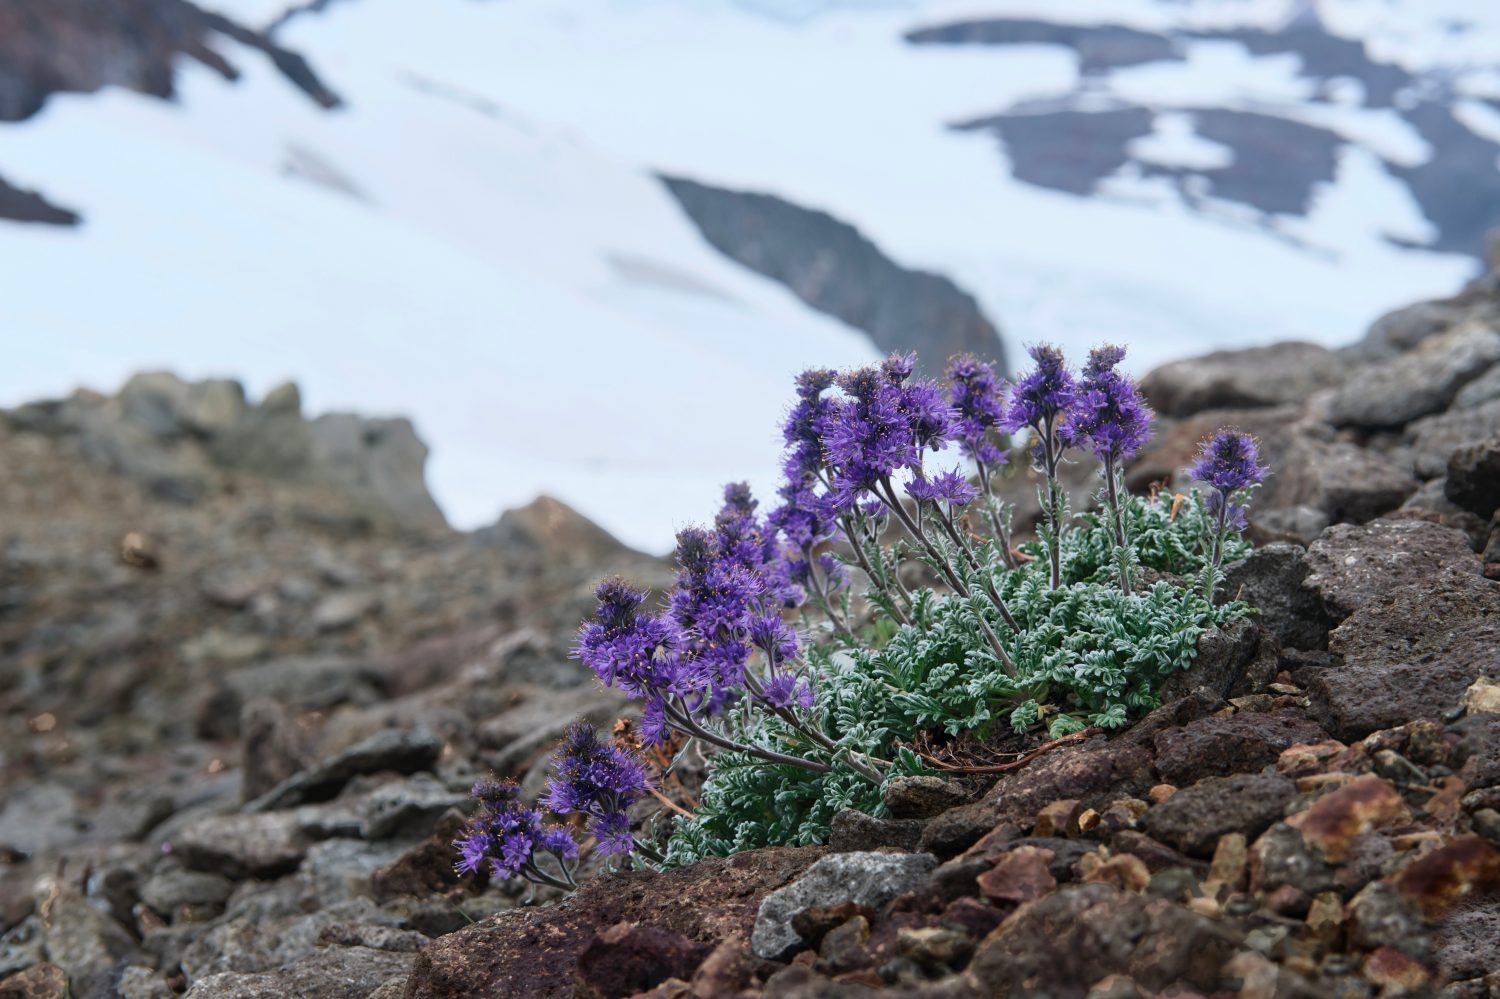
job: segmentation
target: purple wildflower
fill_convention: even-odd
[[[1188,470],[1192,477],[1205,483],[1225,497],[1239,490],[1261,483],[1267,474],[1267,468],[1259,464],[1259,444],[1253,436],[1233,428],[1222,428],[1201,444],[1196,461]]]
[[[978,489],[968,481],[967,477],[957,470],[949,470],[930,477],[916,477],[906,484],[905,489],[908,494],[919,502],[943,502],[954,508],[965,506],[978,496]]]
[[[764,652],[772,667],[791,661],[796,657],[798,649],[797,637],[778,613],[759,615],[750,624],[749,635],[751,642]]]
[[[1060,437],[1067,443],[1081,445],[1087,442],[1100,460],[1124,461],[1135,455],[1149,438],[1152,414],[1132,380],[1113,369],[1126,355],[1123,348],[1107,345],[1092,350],[1081,382],[1074,394],[1072,405],[1058,431]]]
[[[835,383],[836,373],[827,369],[812,369],[803,372],[796,381],[798,401],[788,414],[783,427],[784,439],[789,452],[785,463],[788,480],[798,482],[819,472],[823,466],[822,436],[836,405],[833,400],[825,398],[824,393]]]
[[[952,357],[948,367],[949,401],[955,413],[953,432],[965,454],[970,458],[984,465],[995,466],[1006,463],[1006,455],[994,440],[993,433],[1006,419],[1002,385],[992,366],[968,353]]]
[[[453,844],[460,855],[454,869],[461,874],[473,873],[487,862],[492,876],[502,880],[517,876],[540,883],[571,885],[571,875],[568,862],[577,858],[577,848],[569,833],[555,826],[543,826],[538,812],[521,802],[519,788],[512,782],[487,780],[476,783],[472,793],[481,805],[465,834]],[[552,855],[558,864],[562,880],[549,875],[538,866],[538,851]]]
[[[1028,427],[1041,429],[1065,412],[1072,405],[1077,390],[1075,378],[1067,368],[1061,350],[1049,344],[1036,344],[1027,349],[1035,364],[1035,368],[1017,382],[1013,388],[1010,409],[1001,424],[1002,429],[1012,432]]]
[[[789,673],[780,673],[768,679],[765,684],[761,699],[774,708],[783,709],[795,704],[809,711],[814,705],[814,696],[811,687],[806,679]]]
[[[671,622],[661,616],[642,616],[638,613],[646,594],[618,579],[607,579],[594,590],[599,602],[595,621],[586,623],[580,630],[575,655],[608,686],[616,686],[633,698],[649,698],[681,692],[683,673],[680,657],[681,636]]]
[[[626,855],[634,852],[636,845],[629,828],[628,818],[622,813],[612,813],[596,819],[591,826],[591,831],[595,836],[598,852],[602,855]]]
[[[580,813],[589,817],[591,829],[602,846],[607,837],[603,830],[624,829],[624,838],[629,842],[628,808],[648,792],[651,783],[644,764],[632,753],[613,743],[600,743],[595,727],[582,720],[569,725],[564,741],[552,759],[556,775],[548,783],[547,807],[558,814]],[[609,853],[629,853],[630,846],[602,851]],[[611,839],[615,848],[620,845],[616,838]]]

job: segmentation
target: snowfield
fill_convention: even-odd
[[[1430,228],[1408,194],[1367,151],[1348,147],[1308,218],[1279,220],[1276,234],[1224,207],[1221,218],[1191,213],[1160,182],[1121,174],[1087,200],[1014,182],[993,136],[946,128],[1073,85],[1078,60],[1061,47],[909,46],[901,37],[909,28],[975,16],[1026,15],[1150,25],[1230,17],[1274,23],[1295,10],[1288,3],[1016,2],[745,0],[344,0],[290,22],[277,40],[304,55],[348,106],[322,113],[257,54],[223,43],[244,77],[236,86],[185,63],[175,105],[121,92],[56,98],[32,121],[0,130],[0,173],[85,215],[78,230],[0,224],[7,362],[0,369],[0,403],[11,404],[84,385],[112,388],[143,367],[243,377],[254,394],[294,377],[309,409],[410,415],[432,450],[428,481],[454,524],[473,528],[544,491],[559,496],[636,546],[664,551],[675,529],[711,515],[721,482],[743,478],[772,489],[791,377],[804,366],[856,364],[875,355],[866,338],[712,251],[652,175],[656,170],[778,195],[853,223],[901,265],[943,272],[976,296],[1012,346],[1047,338],[1078,352],[1102,337],[1131,343],[1135,369],[1208,349],[1292,338],[1345,343],[1386,308],[1453,291],[1475,268],[1472,259],[1398,248],[1387,237],[1423,241]],[[1293,105],[1410,163],[1435,154],[1406,128],[1365,108],[1305,105],[1296,60],[1202,42],[1183,64],[1118,74],[1134,98],[1167,109],[1211,97],[1222,107]],[[1500,19],[1483,1],[1338,2],[1323,7],[1330,25],[1375,39],[1419,66],[1454,59],[1455,73],[1493,63]],[[1227,151],[1193,135],[1187,115],[1150,137],[1152,161],[1217,162]],[[202,0],[256,27],[275,18],[286,0]],[[1443,43],[1442,19],[1488,17],[1493,28]],[[1494,110],[1475,103],[1472,128],[1499,128]],[[1498,86],[1475,69],[1469,93]]]

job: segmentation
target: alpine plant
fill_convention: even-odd
[[[1245,507],[1264,475],[1254,438],[1229,428],[1207,439],[1189,473],[1206,491],[1133,497],[1125,490],[1124,467],[1149,442],[1152,414],[1133,381],[1119,370],[1125,349],[1101,345],[1076,372],[1058,348],[1043,344],[1029,349],[1033,366],[1007,388],[992,366],[971,356],[954,357],[939,381],[916,378],[914,354],[843,373],[804,371],[783,426],[783,481],[768,509],[742,483],[728,486],[714,521],[677,535],[675,585],[660,601],[618,577],[596,586],[596,615],[579,630],[575,655],[598,679],[640,705],[631,741],[602,739],[590,725],[573,725],[553,759],[556,773],[538,807],[525,806],[513,785],[485,781],[475,788],[479,811],[458,848],[458,869],[566,888],[575,884],[582,845],[612,863],[664,865],[766,845],[820,842],[842,808],[882,814],[881,788],[891,777],[932,772],[936,762],[912,747],[965,733],[981,739],[1009,730],[1055,738],[1093,726],[1116,729],[1155,704],[1162,679],[1192,663],[1200,633],[1249,609],[1215,599],[1225,564],[1245,555]],[[643,806],[662,798],[658,784],[693,743],[707,752],[707,776],[691,814],[679,810],[666,837],[640,832]],[[1039,479],[1036,540],[1016,543],[1002,484],[1029,465]],[[1101,482],[1097,505],[1074,517],[1062,473],[1076,461],[1096,462]]]

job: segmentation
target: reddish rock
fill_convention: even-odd
[[[578,978],[585,994],[603,999],[620,999],[651,988],[671,978],[686,980],[691,977],[710,952],[711,948],[668,930],[631,923],[620,923],[596,934],[577,959]]]
[[[68,999],[68,976],[61,967],[51,963],[39,963],[0,980],[0,999]]]
[[[1049,865],[1055,856],[1054,851],[1032,846],[1023,846],[1007,853],[989,870],[977,878],[980,890],[985,897],[1000,901],[1019,903],[1029,902],[1055,889],[1057,882],[1049,870]]]
[[[1389,879],[1396,889],[1430,921],[1436,921],[1453,906],[1468,897],[1500,889],[1500,851],[1478,836],[1467,835],[1458,837],[1446,844],[1419,857],[1392,875]]]
[[[1216,987],[1220,969],[1236,949],[1229,934],[1214,921],[1165,900],[1126,893],[1108,884],[1069,885],[1024,906],[980,944],[970,965],[970,972],[989,995],[1030,995],[1083,996],[1094,983],[1110,974],[1124,974],[1148,990],[1160,991],[1177,984],[1209,993]]]
[[[1336,863],[1347,859],[1354,850],[1356,840],[1373,829],[1409,819],[1409,814],[1399,794],[1391,783],[1373,775],[1365,775],[1325,795],[1309,809],[1290,818],[1287,823],[1300,831],[1305,841],[1319,851],[1325,859]]]
[[[1298,715],[1287,713],[1270,714],[1241,712],[1232,715],[1206,717],[1182,727],[1161,732],[1155,738],[1156,768],[1164,781],[1182,786],[1206,777],[1252,772],[1276,761],[1283,751],[1295,744],[1321,742],[1327,735],[1320,726]]]
[[[536,999],[573,997],[578,959],[599,931],[625,921],[673,933],[698,943],[711,944],[733,936],[748,938],[762,897],[796,878],[824,853],[820,848],[778,848],[751,852],[728,858],[711,858],[663,873],[628,872],[597,878],[554,907],[509,911],[433,941],[417,958],[407,986],[406,999]]]
[[[1284,777],[1266,774],[1240,774],[1230,777],[1210,777],[1179,791],[1164,803],[1153,807],[1144,817],[1144,827],[1150,835],[1192,856],[1206,858],[1211,856],[1221,836],[1233,832],[1243,832],[1249,837],[1256,836],[1282,817],[1288,804],[1296,793],[1295,785]]]
[[[1433,576],[1451,567],[1478,574],[1479,567],[1467,537],[1459,530],[1422,521],[1381,519],[1365,525],[1335,525],[1309,546],[1306,558],[1310,570],[1304,584],[1319,595],[1335,620],[1346,617],[1372,601],[1406,585],[1430,583]]]

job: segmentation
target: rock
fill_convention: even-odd
[[[172,854],[190,869],[220,874],[237,880],[252,877],[275,877],[293,871],[305,856],[309,845],[299,826],[297,818],[292,812],[270,812],[262,814],[237,814],[210,816],[194,821],[171,840]]]
[[[45,923],[45,948],[48,959],[68,973],[73,999],[105,999],[113,994],[113,971],[122,963],[136,956],[136,942],[125,929],[74,889],[54,883],[47,893],[48,900],[40,907]]]
[[[1270,714],[1241,712],[1226,716],[1212,716],[1194,721],[1183,727],[1168,729],[1155,735],[1156,769],[1165,781],[1181,787],[1204,777],[1254,771],[1276,762],[1282,752],[1294,744],[1319,742],[1327,738],[1321,726],[1293,713]]]
[[[1411,453],[1412,468],[1420,478],[1432,478],[1445,475],[1449,458],[1458,448],[1486,440],[1500,432],[1500,398],[1468,409],[1456,409],[1417,421],[1408,427],[1404,436]]]
[[[766,896],[758,910],[751,938],[751,949],[757,956],[775,960],[783,959],[801,946],[802,941],[791,925],[791,919],[797,912],[815,905],[830,905],[848,901],[877,910],[903,892],[921,886],[936,863],[936,858],[928,854],[845,853],[829,855],[818,861],[797,881]]]
[[[699,943],[749,936],[762,898],[801,875],[824,851],[820,848],[771,848],[724,858],[710,858],[662,873],[626,872],[589,880],[562,905],[508,911],[433,941],[419,956],[412,970],[406,999],[500,999],[506,997],[534,999],[573,999],[576,956],[599,931],[620,922],[633,922],[669,930]]]
[[[1180,790],[1164,803],[1154,806],[1145,814],[1144,823],[1148,833],[1193,857],[1211,857],[1221,836],[1233,832],[1241,832],[1250,837],[1256,836],[1281,819],[1288,804],[1297,791],[1292,781],[1276,775],[1241,774],[1225,778],[1209,777]]]
[[[413,962],[413,955],[387,952],[363,947],[334,947],[324,949],[273,972],[249,973],[223,972],[197,980],[186,994],[185,999],[348,999],[353,996],[368,996],[390,979],[405,973]]]
[[[1462,568],[1478,573],[1479,567],[1467,539],[1461,531],[1417,520],[1382,520],[1363,525],[1335,525],[1309,547],[1306,556],[1308,572],[1303,585],[1319,596],[1329,613],[1340,621],[1370,601],[1403,585],[1419,584],[1447,567]]]
[[[325,800],[335,795],[355,776],[387,771],[408,774],[430,769],[436,762],[442,750],[442,741],[429,732],[391,729],[379,733],[289,778],[244,807],[247,812],[263,812],[290,807],[308,801]]]
[[[969,798],[967,792],[955,782],[934,776],[921,775],[894,778],[886,784],[883,794],[883,800],[892,817],[898,819],[927,819],[966,802]]]
[[[1057,881],[1048,866],[1056,857],[1055,851],[1027,844],[1008,851],[988,870],[978,876],[977,880],[980,892],[987,898],[998,901],[1019,904],[1032,901],[1056,889]]]
[[[171,989],[162,973],[152,968],[142,965],[131,965],[122,970],[118,985],[120,999],[174,999],[177,994]]]
[[[1307,688],[1316,714],[1334,737],[1348,741],[1419,718],[1434,718],[1457,706],[1466,691],[1480,676],[1500,680],[1500,584],[1458,568],[1392,588],[1364,605],[1330,635],[1330,650],[1343,658],[1343,666],[1317,672]]]
[[[1261,611],[1258,620],[1278,641],[1283,648],[1318,649],[1326,645],[1327,633],[1332,624],[1317,594],[1304,585],[1309,569],[1304,548],[1293,544],[1275,543],[1256,548],[1247,558],[1228,567],[1223,591],[1229,598],[1242,600]]]
[[[925,927],[914,929],[903,929],[898,932],[897,946],[902,955],[932,972],[941,972],[962,966],[973,952],[976,942],[968,934],[944,927]]]
[[[1359,839],[1372,830],[1410,819],[1405,804],[1395,787],[1388,781],[1372,775],[1365,775],[1324,795],[1309,808],[1288,820],[1288,825],[1299,830],[1304,841],[1319,852],[1322,857],[1333,863],[1345,862],[1356,850]]]
[[[1206,995],[1215,989],[1220,968],[1234,951],[1233,939],[1216,922],[1165,900],[1123,892],[1108,884],[1067,885],[1024,907],[978,945],[969,970],[987,995],[1084,995],[1093,984],[1112,974],[1126,974],[1146,989],[1156,992],[1171,986],[1196,988]]]
[[[1479,836],[1465,835],[1456,838],[1410,862],[1387,879],[1404,899],[1416,908],[1430,922],[1436,922],[1457,904],[1471,898],[1478,898],[1500,889],[1500,851]]]
[[[0,979],[0,999],[69,999],[68,978],[63,969],[53,963],[40,963]]]
[[[1086,807],[1145,792],[1151,785],[1151,753],[1144,747],[1120,741],[1112,743],[1099,738],[1087,743],[1063,747],[1038,759],[1020,771],[1002,776],[981,801],[952,809],[929,822],[919,846],[940,856],[951,856],[969,847],[987,832],[1005,822],[1030,822],[1041,808],[1057,800],[1078,800]]]
[[[85,838],[89,828],[73,792],[61,785],[53,782],[29,783],[7,786],[5,799],[0,806],[0,858],[8,854],[20,857],[31,856],[45,849],[64,850]]]
[[[494,525],[476,531],[470,536],[474,542],[509,552],[534,554],[548,559],[559,559],[598,565],[626,550],[624,545],[601,527],[559,500],[543,494],[526,506],[505,511]]]
[[[1447,498],[1486,521],[1500,508],[1500,433],[1482,442],[1467,444],[1456,449],[1449,458],[1444,492]]]
[[[687,939],[680,934],[654,927],[628,923],[621,923],[597,933],[578,957],[578,976],[591,995],[606,999],[621,999],[652,988],[669,978],[690,979],[712,948]]]
[[[268,698],[258,698],[246,704],[241,714],[240,731],[242,743],[241,766],[241,793],[244,801],[254,800],[310,765],[308,739],[281,702]]]
[[[1433,933],[1434,953],[1436,969],[1443,978],[1456,981],[1479,978],[1500,967],[1500,895],[1486,899],[1474,898],[1464,900],[1447,913]]]
[[[1336,384],[1349,371],[1346,363],[1324,347],[1302,342],[1283,342],[1269,346],[1217,352],[1192,359],[1170,363],[1152,371],[1141,380],[1140,388],[1150,405],[1162,416],[1180,418],[1211,409],[1233,409],[1280,405],[1300,401],[1317,390]]]
[[[387,678],[377,666],[366,659],[336,655],[319,655],[306,657],[292,657],[240,668],[224,678],[224,693],[209,705],[210,710],[221,712],[232,711],[231,720],[238,718],[242,705],[256,699],[275,698],[294,711],[326,710],[342,704],[369,705],[378,702],[385,692]]]
[[[1464,709],[1470,714],[1500,714],[1500,683],[1486,678],[1479,678],[1464,693],[1463,702]]]
[[[1352,898],[1347,907],[1347,931],[1352,944],[1367,949],[1386,947],[1399,948],[1419,957],[1427,953],[1430,941],[1420,913],[1389,884],[1377,881],[1367,885]]]
[[[319,632],[331,632],[351,627],[380,607],[380,597],[368,591],[344,591],[334,593],[324,598],[313,611],[312,624]]]
[[[373,419],[345,413],[322,415],[309,423],[310,463],[317,479],[339,488],[358,501],[396,519],[399,523],[426,529],[446,529],[446,518],[426,487],[424,470],[429,451],[406,418]]]
[[[1329,419],[1336,425],[1375,429],[1399,427],[1421,417],[1444,411],[1463,386],[1500,360],[1500,333],[1490,329],[1469,327],[1429,337],[1405,354],[1358,369],[1338,389],[1329,406]]]
[[[909,852],[916,849],[924,828],[923,823],[914,819],[886,819],[875,817],[854,809],[843,809],[835,815],[831,824],[828,844],[834,852],[867,851],[882,848],[893,848]]]
[[[222,908],[234,889],[234,882],[221,874],[188,870],[173,864],[162,864],[157,868],[141,887],[141,900],[159,915],[169,919],[182,907]]]
[[[1228,622],[1224,628],[1210,627],[1198,637],[1196,656],[1188,669],[1172,674],[1162,686],[1160,695],[1163,700],[1170,701],[1187,696],[1195,691],[1202,691],[1215,698],[1224,699],[1239,684],[1261,651],[1263,632],[1252,619],[1241,617]],[[1267,643],[1267,652],[1274,654],[1273,643]]]
[[[1482,375],[1465,385],[1455,397],[1450,409],[1472,409],[1496,400],[1500,400],[1500,365],[1494,365]]]
[[[1467,317],[1467,311],[1459,304],[1443,301],[1417,303],[1391,311],[1377,319],[1371,326],[1362,340],[1346,351],[1362,360],[1390,359],[1411,349],[1422,342],[1451,328]]]
[[[1252,525],[1270,526],[1272,511],[1312,509],[1330,523],[1363,523],[1394,510],[1419,487],[1409,471],[1376,451],[1343,441],[1327,441],[1304,433],[1293,436],[1274,468],[1279,474],[1272,477],[1273,488],[1251,508]],[[1300,530],[1290,532],[1300,541],[1311,541]],[[1298,526],[1306,519],[1299,516],[1291,521]]]
[[[382,784],[366,797],[359,808],[362,814],[360,834],[366,840],[381,840],[399,836],[417,836],[429,832],[437,820],[448,811],[466,805],[469,799],[467,794],[454,792],[431,774],[419,773],[412,776]]]

